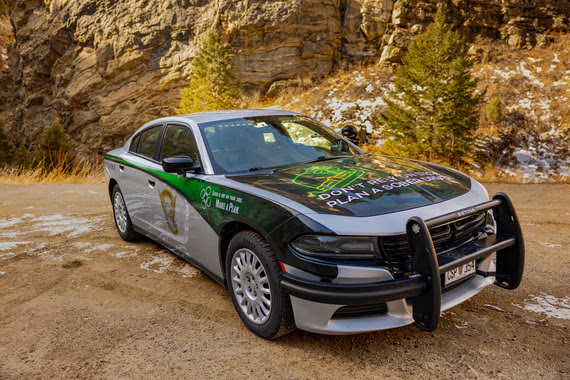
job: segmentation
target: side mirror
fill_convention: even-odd
[[[334,151],[344,153],[349,152],[349,145],[344,140],[340,139],[339,139],[334,142],[336,143],[331,146],[331,150]]]
[[[198,168],[194,164],[192,159],[187,156],[179,156],[177,157],[170,157],[162,159],[162,166],[164,171],[168,173],[176,173],[180,175],[184,176],[187,171],[194,171]]]

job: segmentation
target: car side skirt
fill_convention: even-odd
[[[226,288],[225,280],[221,277],[217,275],[201,264],[201,263],[182,251],[171,245],[165,242],[157,236],[133,224],[134,231],[138,233],[145,236],[163,246],[172,252],[185,261],[196,267],[210,277],[216,282],[223,287]]]

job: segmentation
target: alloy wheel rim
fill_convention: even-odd
[[[231,264],[231,271],[232,289],[242,312],[250,321],[256,324],[264,324],[268,319],[271,312],[271,291],[268,277],[264,266],[254,252],[246,248],[241,248],[234,253]]]
[[[116,224],[122,234],[126,231],[127,223],[127,216],[125,204],[121,194],[116,192],[113,204],[114,204],[115,218]]]

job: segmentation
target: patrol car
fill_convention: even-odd
[[[509,197],[500,192],[490,199],[484,187],[472,178],[451,168],[415,160],[365,153],[348,140],[312,118],[301,113],[273,110],[234,110],[173,116],[152,121],[142,126],[123,146],[105,154],[105,165],[116,227],[121,238],[131,242],[142,235],[154,240],[203,271],[228,290],[238,315],[249,329],[263,338],[273,339],[297,328],[323,334],[354,334],[414,324],[422,330],[431,331],[437,327],[441,312],[467,300],[492,283],[506,289],[515,289],[521,281],[524,264],[524,243],[518,218]]]

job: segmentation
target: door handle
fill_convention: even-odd
[[[148,179],[148,183],[150,188],[154,188],[155,186],[155,181],[151,179]]]
[[[124,165],[119,165],[119,169],[121,173],[122,172],[124,171]]]

